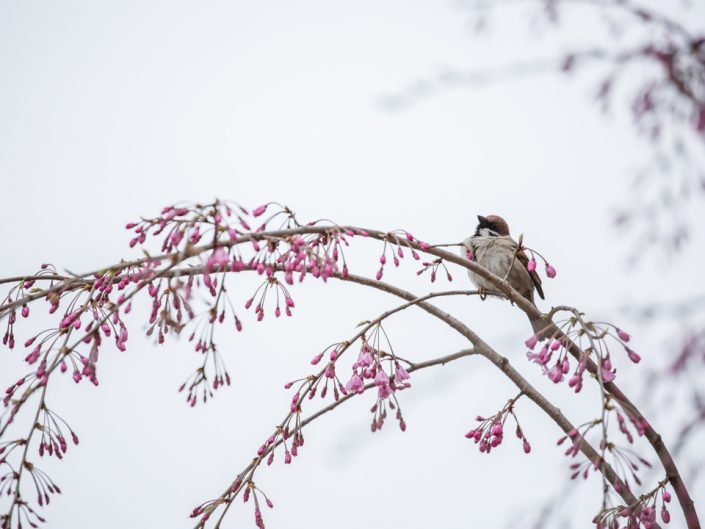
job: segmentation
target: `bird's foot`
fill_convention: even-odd
[[[486,300],[487,296],[487,290],[483,287],[479,287],[478,289],[478,293],[480,298],[482,301]]]

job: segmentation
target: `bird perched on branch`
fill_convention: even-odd
[[[534,299],[535,290],[541,299],[545,299],[541,284],[541,280],[535,270],[529,270],[529,260],[526,254],[516,241],[511,238],[508,224],[502,217],[495,215],[484,216],[478,215],[478,224],[474,235],[464,240],[463,244],[467,251],[467,256],[497,276],[505,280],[525,298],[535,304]],[[472,271],[468,271],[468,275],[481,292],[497,289],[489,281]],[[531,322],[536,332],[541,329],[540,322]]]

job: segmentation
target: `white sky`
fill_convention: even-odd
[[[556,45],[527,31],[525,21],[513,19],[491,36],[473,39],[462,12],[451,3],[392,1],[381,2],[0,2],[0,234],[4,249],[0,276],[29,273],[45,260],[73,271],[89,270],[133,255],[123,224],[178,200],[234,199],[249,207],[274,199],[288,204],[305,220],[323,217],[380,229],[406,228],[431,242],[457,242],[473,231],[476,214],[498,213],[557,266],[558,278],[547,283],[544,308],[568,302],[595,316],[615,315],[615,307],[646,300],[675,299],[687,294],[705,253],[703,245],[691,245],[677,261],[655,252],[636,270],[626,268],[626,243],[609,224],[614,206],[630,198],[625,174],[648,159],[650,146],[635,138],[626,115],[602,116],[591,102],[594,82],[547,76],[475,90],[451,90],[395,114],[380,110],[379,99],[447,66],[491,64],[517,57],[544,56]],[[42,462],[64,491],[45,511],[49,528],[191,527],[187,514],[199,502],[218,495],[249,459],[289,407],[284,382],[309,372],[308,360],[326,345],[354,334],[354,325],[398,303],[353,286],[305,284],[295,287],[296,318],[255,324],[251,313],[244,318],[247,331],[237,337],[223,329],[221,344],[235,384],[206,405],[188,409],[175,390],[200,360],[186,344],[172,341],[160,349],[141,336],[137,310],[126,354],[105,348],[99,365],[100,389],[65,381],[49,389],[49,403],[76,428],[82,443],[61,462]],[[531,403],[521,403],[517,411],[535,451],[526,457],[513,437],[487,458],[463,437],[476,415],[496,412],[516,391],[479,358],[413,376],[413,390],[401,395],[409,431],[402,434],[391,420],[380,434],[369,434],[371,396],[365,396],[311,426],[298,461],[263,469],[257,481],[277,505],[264,513],[269,528],[468,527],[500,528],[564,486],[569,465],[554,444],[559,432]],[[577,423],[591,418],[598,405],[589,391],[576,400],[564,386],[554,387],[523,359],[527,322],[504,303],[461,300],[444,302],[519,367]],[[388,324],[397,352],[414,359],[451,353],[465,345],[457,336],[414,312]],[[599,506],[599,482],[593,479],[582,487],[573,527],[587,527]],[[646,365],[664,352],[663,334],[631,325]],[[22,351],[0,353],[2,388],[21,371]],[[421,294],[434,289],[409,266],[391,277]],[[233,508],[225,527],[255,526],[250,504]],[[361,244],[358,272],[374,273],[378,249]],[[590,20],[563,40],[588,43],[597,26]],[[235,277],[238,307],[249,297],[254,280]],[[622,364],[622,371],[635,374],[634,387],[639,385],[639,369]],[[454,287],[470,286],[458,270]],[[696,492],[696,504],[705,504],[703,486]],[[683,15],[696,21],[703,6]]]

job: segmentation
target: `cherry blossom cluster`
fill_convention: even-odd
[[[39,506],[44,506],[50,504],[50,495],[62,493],[60,489],[51,479],[48,475],[31,462],[25,461],[20,470],[30,475],[36,490],[36,501]],[[12,504],[10,513],[0,515],[0,528],[5,529],[10,529],[11,514],[15,513],[18,529],[25,523],[32,527],[38,527],[38,522],[46,522],[27,501],[19,498]],[[1,459],[0,466],[5,463],[9,469],[5,474],[0,475],[0,494],[13,495],[19,486],[22,473],[11,466],[6,459]]]
[[[552,266],[544,256],[534,249],[523,246],[521,236],[518,243],[518,251],[522,251],[528,252],[529,256],[526,266],[529,272],[535,272],[537,268],[537,257],[542,261],[545,273],[548,278],[552,279],[556,277],[557,273],[556,269]]]
[[[671,494],[666,490],[667,480],[663,480],[654,490],[649,493],[641,496],[634,504],[626,506],[622,505],[605,509],[592,520],[597,529],[616,529],[620,528],[629,529],[651,529],[656,526],[658,517],[665,525],[670,522],[671,516],[667,506],[671,501]],[[657,507],[660,502],[661,508]]]
[[[426,261],[422,262],[422,268],[417,271],[417,275],[421,275],[430,269],[430,281],[433,283],[436,279],[438,270],[442,268],[444,274],[448,282],[452,282],[453,278],[444,261],[442,258],[438,258],[428,262]],[[472,253],[470,249],[468,252]]]
[[[245,309],[253,307],[258,321],[262,321],[272,298],[274,316],[291,315],[295,304],[287,286],[308,276],[325,280],[336,274],[346,277],[348,273],[344,250],[352,236],[368,236],[364,230],[344,229],[334,226],[296,236],[265,235],[264,231],[275,225],[280,230],[301,226],[289,209],[275,204],[266,204],[250,212],[239,206],[218,201],[205,205],[168,206],[158,217],[127,224],[134,234],[129,246],[143,245],[156,237],[166,255],[153,256],[145,250],[145,258],[119,264],[87,276],[61,276],[52,265],[45,265],[35,274],[12,285],[2,302],[3,313],[7,316],[3,345],[15,349],[18,317],[29,318],[31,302],[43,298],[49,303],[49,314],[58,313],[58,323],[28,338],[24,344],[29,350],[25,360],[34,369],[4,390],[3,405],[10,411],[1,417],[0,427],[4,433],[19,410],[31,396],[45,388],[52,372],[69,373],[76,383],[86,378],[97,386],[99,351],[107,338],[113,339],[118,350],[125,350],[129,334],[122,315],[131,312],[133,296],[144,290],[152,303],[146,334],[162,344],[169,333],[179,334],[188,326],[192,327],[189,339],[203,356],[203,362],[180,387],[192,407],[199,400],[206,401],[218,387],[230,384],[230,378],[214,341],[214,327],[230,315],[237,331],[242,330],[242,323],[227,292],[225,278],[228,273],[249,270],[263,276],[263,283],[245,303]],[[40,436],[39,453],[61,457],[67,448],[64,422],[46,407],[42,397],[40,414],[45,423],[33,426],[22,442],[27,445],[35,433]],[[418,259],[418,255],[411,242],[423,245],[407,232],[391,233],[385,239],[381,263],[384,267],[387,251],[396,266],[404,256],[404,245]],[[310,389],[311,397],[321,384],[320,396],[325,396],[330,383],[336,399],[347,391],[335,374],[335,363],[331,363]],[[382,380],[385,372],[379,368],[375,375],[383,392],[390,393],[404,385],[400,382],[406,372],[401,367],[386,385]],[[194,290],[206,291],[211,299],[202,311],[194,306]],[[291,449],[286,446],[285,451],[293,455],[304,440],[299,428],[293,427]],[[11,487],[15,497],[11,509],[18,511],[23,504],[18,477]],[[252,250],[251,258],[244,258],[239,248],[240,243],[247,243]],[[17,444],[5,447],[4,463],[9,464],[7,456]],[[287,426],[280,433],[285,444],[288,437]],[[32,465],[22,456],[21,469]],[[380,425],[386,412],[382,411],[375,422]],[[253,231],[254,218],[261,222]],[[72,439],[77,440],[75,433],[69,429]],[[35,288],[38,280],[45,288]],[[177,269],[188,262],[190,267]]]
[[[410,387],[410,376],[408,372],[394,353],[383,327],[379,324],[374,327],[369,338],[364,335],[361,339],[361,348],[357,359],[352,367],[353,373],[346,385],[346,391],[360,393],[364,392],[364,380],[371,380],[377,390],[377,401],[371,410],[373,417],[371,428],[373,432],[382,428],[388,412],[387,408],[395,412],[396,418],[402,431],[406,431],[406,423],[403,418],[402,411],[396,396],[396,392]],[[385,351],[382,347],[382,334],[389,350]]]
[[[615,35],[613,52],[608,47],[569,51],[556,64],[557,69],[567,73],[595,62],[605,64],[608,72],[599,84],[596,96],[603,105],[607,105],[614,93],[619,80],[625,77],[630,68],[642,66],[643,80],[633,90],[631,97],[631,111],[637,125],[643,133],[651,137],[659,137],[668,119],[686,123],[700,138],[705,138],[705,36],[691,30],[666,14],[663,9],[652,9],[638,3],[619,0],[607,0],[593,3],[600,9],[601,20]],[[553,0],[549,2],[538,1],[534,3],[550,22],[549,27],[556,27],[562,12],[576,7],[576,3],[568,0]],[[469,1],[476,26],[481,27],[495,3],[482,0]],[[642,32],[645,41],[633,46],[625,46],[617,39],[628,29]]]
[[[489,417],[477,416],[476,421],[480,424],[466,433],[465,437],[474,441],[474,443],[479,445],[480,452],[489,454],[492,449],[500,445],[504,439],[504,433],[507,419],[511,416],[515,424],[515,436],[522,441],[522,445],[523,451],[527,454],[531,452],[531,446],[521,427],[514,411],[515,402],[522,396],[520,395],[508,401],[502,409],[495,414]]]
[[[536,353],[535,349],[542,339],[541,333],[533,334],[525,343],[528,349],[527,358],[541,366],[543,373],[554,383],[561,383],[571,373],[570,348],[576,345],[583,353],[579,362],[572,370],[572,374],[568,379],[568,384],[577,394],[582,388],[587,361],[593,355],[597,357],[595,361],[600,368],[599,377],[601,384],[613,381],[617,375],[610,358],[610,342],[615,343],[623,349],[629,359],[636,364],[640,361],[641,357],[626,344],[630,341],[630,334],[613,325],[608,323],[585,322],[581,314],[573,309],[565,309],[574,313],[571,317],[557,324],[559,330],[551,335]]]
[[[251,480],[243,481],[242,477],[238,477],[229,490],[234,494],[238,492],[242,492],[243,503],[249,502],[251,497],[253,499],[255,524],[260,529],[265,529],[265,525],[263,520],[261,507],[263,502],[269,508],[274,508],[273,503],[265,493]],[[221,500],[211,500],[194,508],[190,515],[191,518],[201,517],[201,524],[208,520],[217,506],[224,502]]]
[[[637,474],[642,467],[651,469],[651,464],[631,449],[617,445],[611,442],[602,440],[601,444],[605,450],[609,454],[614,463],[615,470],[622,481],[614,484],[617,491],[623,486],[629,489],[629,477],[637,485],[641,485],[641,481]],[[580,445],[587,440],[588,433],[595,428],[603,426],[603,419],[596,419],[591,421],[584,423],[558,439],[557,444],[562,446],[568,439],[570,443],[564,452],[566,456],[574,458],[580,453]],[[580,476],[587,479],[591,470],[598,470],[605,455],[601,455],[599,459],[591,461],[587,460],[570,464],[572,480]],[[620,430],[624,425],[620,421]]]
[[[569,318],[556,324],[555,331],[547,338],[539,351],[535,352],[540,336],[535,334],[526,341],[526,346],[530,349],[526,356],[532,361],[540,365],[545,375],[556,384],[568,378],[568,384],[576,393],[582,391],[583,379],[589,363],[594,366],[601,393],[601,416],[580,426],[558,440],[560,445],[568,439],[572,441],[565,454],[574,458],[579,452],[581,444],[586,441],[588,433],[595,428],[599,433],[600,455],[594,459],[572,464],[572,480],[581,474],[586,480],[591,470],[598,470],[602,462],[610,460],[617,474],[628,489],[630,481],[637,485],[642,484],[637,473],[642,467],[650,468],[650,464],[630,448],[619,445],[610,439],[611,425],[615,419],[617,428],[630,445],[634,442],[634,433],[642,437],[649,425],[642,417],[636,416],[626,408],[620,409],[614,403],[611,394],[605,389],[605,385],[614,381],[616,373],[610,359],[610,345],[620,347],[632,362],[639,363],[640,357],[627,345],[631,338],[627,332],[609,323],[585,321],[582,314],[572,308],[559,307],[553,311],[565,310],[573,314]],[[570,356],[575,356],[575,350],[579,351],[579,360],[575,366],[571,366]]]
[[[147,287],[148,296],[152,298],[152,308],[146,333],[150,337],[157,331],[157,343],[163,344],[168,333],[180,334],[188,325],[192,328],[187,340],[194,344],[195,351],[203,356],[202,362],[180,387],[179,392],[186,391],[186,400],[191,406],[195,406],[199,399],[203,402],[214,395],[212,391],[230,383],[230,376],[215,343],[215,325],[224,323],[227,311],[231,312],[236,328],[241,331],[242,325],[226,292],[224,274],[220,283],[214,278],[205,289],[217,288],[216,298],[199,313],[193,308],[192,290],[201,286],[201,279],[191,274],[186,277],[162,277],[155,281],[150,281]]]
[[[376,274],[376,279],[381,280],[384,272],[384,268],[387,263],[387,252],[389,251],[393,263],[395,267],[399,267],[400,263],[400,259],[403,259],[405,255],[403,248],[410,246],[406,243],[418,242],[421,250],[425,251],[431,248],[429,244],[418,240],[409,232],[402,230],[397,230],[388,233],[388,237],[384,241],[382,252],[379,258],[380,266]],[[410,247],[410,252],[414,260],[419,260],[420,257],[416,250]],[[366,236],[367,232],[361,233]]]
[[[314,366],[322,365],[322,369],[317,373],[286,383],[285,389],[294,389],[288,413],[283,421],[267,439],[258,447],[252,463],[242,472],[224,495],[217,499],[204,502],[192,511],[191,517],[199,517],[199,526],[203,526],[220,504],[229,504],[242,492],[244,501],[256,470],[263,461],[270,466],[275,460],[277,452],[283,453],[283,464],[291,464],[304,444],[302,409],[303,403],[318,396],[323,399],[331,393],[335,404],[362,393],[370,387],[377,388],[377,399],[371,410],[374,416],[371,428],[375,431],[382,427],[387,415],[387,408],[395,411],[402,432],[407,428],[395,393],[410,387],[410,376],[401,359],[395,355],[387,334],[380,321],[396,311],[392,311],[373,321],[361,322],[362,329],[352,339],[329,345],[311,359],[310,364]],[[352,366],[353,374],[347,383],[343,384],[336,374],[337,364],[345,352],[357,341],[360,345],[357,359]],[[262,523],[260,506],[255,502],[255,516],[258,527]]]
[[[43,265],[37,273],[18,282],[8,293],[0,310],[8,316],[7,347],[15,346],[16,307],[21,306],[21,313],[26,319],[29,315],[28,303],[43,299],[49,304],[48,313],[56,318],[56,324],[29,336],[23,343],[28,350],[24,360],[33,368],[27,374],[6,388],[2,401],[5,411],[0,417],[0,437],[4,437],[22,406],[34,395],[39,394],[37,418],[25,436],[4,446],[0,465],[10,469],[2,481],[5,492],[12,498],[8,512],[1,517],[3,529],[27,524],[36,528],[36,523],[43,520],[30,506],[21,493],[21,482],[31,478],[37,492],[37,503],[41,506],[49,502],[49,495],[61,491],[50,477],[29,460],[29,446],[33,438],[38,437],[37,448],[39,456],[54,456],[61,459],[68,449],[68,438],[77,444],[78,437],[65,420],[47,406],[45,399],[46,388],[53,373],[69,373],[74,382],[79,383],[85,379],[98,386],[97,366],[100,349],[107,339],[113,339],[118,350],[124,350],[129,335],[120,310],[126,313],[130,311],[130,299],[154,274],[154,270],[159,264],[158,260],[146,259],[136,263],[125,263],[82,277],[60,276],[52,265]],[[37,281],[43,281],[44,289],[33,286]],[[137,284],[137,289],[127,293],[130,284]],[[25,447],[21,453],[15,450],[19,445]]]
[[[50,374],[57,367],[62,374],[70,370],[73,379],[77,384],[85,377],[95,385],[99,385],[96,370],[99,350],[105,338],[113,338],[118,349],[123,350],[129,334],[117,308],[118,304],[110,297],[116,277],[111,271],[104,274],[96,274],[89,287],[85,282],[79,282],[72,288],[50,290],[46,297],[50,304],[49,314],[57,312],[61,304],[66,305],[57,326],[45,329],[27,338],[23,346],[31,351],[25,357],[25,362],[37,368],[6,388],[3,405],[11,408],[9,423],[26,398],[38,388],[46,385]],[[82,338],[69,346],[70,334],[83,332]],[[86,353],[79,352],[78,346],[89,346]],[[119,291],[124,285],[121,280],[116,287]],[[15,331],[9,331],[9,336],[13,335]]]
[[[44,277],[52,277],[56,275],[56,270],[51,264],[43,264],[40,269],[35,275],[36,279],[26,279],[19,281],[13,286],[11,286],[2,302],[1,306],[13,305],[21,300],[25,300],[31,293],[37,279]],[[5,332],[2,339],[2,344],[12,350],[15,345],[15,340],[14,327],[17,321],[17,308],[13,306],[9,312]],[[20,306],[20,313],[23,318],[28,318],[30,314],[30,309],[27,302],[22,302]],[[57,296],[53,296],[47,299],[51,304],[51,312],[53,313],[58,307],[58,301]],[[53,286],[53,281],[51,281],[49,286]]]
[[[186,281],[161,278],[158,284],[150,284],[148,291],[153,300],[153,307],[148,335],[158,329],[158,343],[163,343],[165,335],[171,330],[179,333],[185,325],[181,307],[189,314],[187,322],[194,322],[195,329],[189,337],[192,342],[197,335],[195,350],[205,355],[203,363],[179,389],[187,391],[187,401],[194,406],[199,394],[204,402],[218,387],[229,383],[229,377],[213,340],[215,322],[223,323],[227,310],[231,312],[237,331],[242,330],[242,323],[225,289],[226,273],[254,270],[265,279],[245,304],[245,310],[254,307],[257,322],[265,318],[267,299],[274,298],[274,316],[279,317],[283,313],[291,317],[295,303],[286,285],[293,285],[295,277],[302,282],[308,274],[326,281],[334,272],[346,277],[348,272],[344,251],[350,237],[368,235],[364,230],[340,229],[332,226],[329,232],[290,237],[276,237],[263,235],[261,239],[253,238],[247,230],[252,230],[252,222],[246,209],[236,204],[217,201],[208,205],[171,206],[163,209],[161,216],[128,224],[127,228],[136,232],[130,244],[145,243],[148,236],[161,238],[161,250],[188,257],[195,253],[194,246],[203,240],[209,240],[214,248],[201,257],[202,279],[203,285],[215,301],[201,316],[196,316],[189,303],[194,285],[198,288],[201,280],[190,275]],[[404,256],[404,247],[415,241],[423,248],[429,248],[427,244],[416,240],[409,232],[401,231],[389,233],[384,242],[377,278],[381,278],[388,253],[396,267]],[[278,228],[301,226],[290,209],[275,204],[275,212],[255,228],[254,233],[263,233],[277,218],[285,220]],[[235,243],[248,240],[254,254],[245,260]],[[262,217],[271,203],[252,210],[251,217]],[[419,260],[419,255],[413,248],[409,248],[413,257]],[[217,374],[210,376],[207,372],[211,365]],[[337,396],[340,387],[339,383],[333,388]]]
[[[587,441],[587,434],[595,427],[601,425],[601,419],[597,419],[582,424],[558,439],[557,445],[562,445],[569,439],[570,443],[563,454],[574,459],[580,452],[580,448],[582,443]],[[587,479],[591,470],[599,470],[600,460],[586,460],[571,464],[571,479],[575,479],[582,475],[583,479]]]
[[[54,455],[61,460],[68,448],[67,439],[69,435],[74,445],[79,445],[79,439],[77,435],[71,428],[65,420],[56,413],[43,406],[40,411],[39,424],[38,428],[41,433],[38,452],[41,457],[46,452],[49,456]]]

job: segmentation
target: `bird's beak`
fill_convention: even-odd
[[[483,216],[481,215],[477,215],[477,218],[480,224],[483,225],[487,223],[487,219]]]

